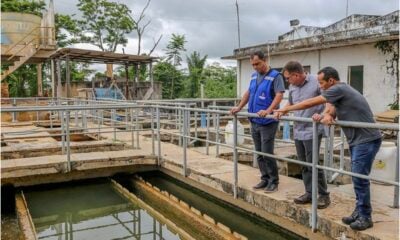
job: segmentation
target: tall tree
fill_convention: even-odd
[[[204,66],[208,56],[206,54],[203,58],[199,55],[201,54],[195,51],[189,56],[187,56],[187,61],[189,73],[188,79],[189,81],[189,97],[191,98],[195,98],[199,97],[199,90],[200,82],[203,81],[203,75]]]
[[[150,4],[151,0],[148,0],[146,3],[137,19],[134,19],[136,26],[136,31],[138,38],[138,44],[137,51],[137,55],[139,55],[141,54],[141,50],[142,38],[145,31],[148,26],[150,25],[151,21],[152,20],[149,20],[144,23],[143,22],[145,19],[145,12]],[[153,46],[147,55],[151,55],[154,50],[155,50],[161,39],[163,35],[161,34],[156,42],[155,40]]]
[[[116,51],[117,46],[121,45],[125,46],[127,42],[126,34],[132,32],[136,27],[135,22],[130,15],[131,11],[125,4],[103,0],[79,0],[78,7],[82,14],[82,19],[77,21],[78,25],[81,30],[77,35],[79,42],[92,44],[98,47],[103,51],[114,52]]]
[[[204,69],[203,73],[205,80],[205,96],[208,98],[223,98],[221,97],[234,98],[236,95],[236,67],[221,67],[218,63],[214,63],[208,66]]]
[[[167,61],[171,61],[172,59],[172,63],[175,68],[180,65],[182,60],[181,53],[187,50],[185,48],[184,46],[186,42],[185,37],[184,35],[172,34],[172,37],[169,42],[166,48],[167,57]],[[170,97],[172,100],[175,89],[175,83],[176,77],[172,76],[171,80],[171,84]]]

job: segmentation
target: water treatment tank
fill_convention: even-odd
[[[381,178],[381,179],[394,181],[395,179],[396,161],[396,154],[397,148],[394,142],[383,141],[381,146],[377,154],[373,163],[371,172],[370,176],[372,177]]]
[[[227,125],[225,127],[225,143],[233,146],[234,140],[233,131],[234,127],[233,125],[233,121],[229,121]],[[244,128],[242,124],[238,121],[237,124],[237,132],[238,136],[237,139],[237,143],[238,145],[243,144],[244,140]]]
[[[41,17],[31,14],[11,12],[1,12],[1,44],[10,45],[19,41],[23,39],[21,44],[28,43],[28,42],[37,44],[40,36]]]

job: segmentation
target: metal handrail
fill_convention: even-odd
[[[12,49],[18,45],[20,45],[21,42],[27,38],[27,37],[32,35],[32,33],[38,29],[42,29],[42,28],[46,29],[49,28],[53,30],[52,32],[53,34],[52,33],[52,37],[51,39],[55,41],[55,34],[54,27],[37,27],[33,29],[21,39],[15,43],[10,46],[4,54],[6,54]],[[45,39],[47,38],[41,37],[38,38],[41,39]]]

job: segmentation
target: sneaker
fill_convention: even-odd
[[[317,208],[319,209],[323,209],[327,208],[330,204],[331,203],[329,195],[321,195],[318,197],[317,204]]]
[[[358,211],[356,210],[355,209],[351,215],[347,217],[343,217],[342,220],[343,223],[347,225],[349,225],[357,220],[358,216]]]
[[[350,227],[354,230],[360,231],[365,230],[372,227],[374,225],[370,216],[369,218],[360,216],[354,222],[350,224]]]
[[[312,202],[311,194],[307,193],[304,194],[294,199],[294,203],[299,204],[307,204]]]
[[[265,193],[272,193],[278,191],[278,185],[273,183],[269,184],[268,185],[264,190]]]
[[[262,189],[266,187],[267,187],[268,183],[267,181],[262,180],[262,181],[257,184],[258,185],[253,186],[253,189],[256,190]]]

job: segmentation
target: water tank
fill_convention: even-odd
[[[225,143],[233,146],[234,140],[233,131],[234,127],[233,125],[233,121],[229,121],[227,125],[225,127]],[[244,140],[244,128],[242,124],[238,121],[237,124],[237,132],[238,136],[237,139],[237,143],[238,145],[243,144]]]
[[[8,45],[12,45],[10,44],[16,43],[22,39],[27,36],[22,42],[23,45],[25,42],[29,42],[33,39],[35,39],[31,42],[37,44],[39,39],[40,35],[41,17],[31,14],[11,12],[1,12],[1,44]]]
[[[373,163],[371,172],[370,176],[372,177],[381,178],[381,179],[394,181],[395,179],[396,161],[396,154],[397,148],[395,144],[396,143],[391,142],[383,141],[381,146],[377,154]]]

